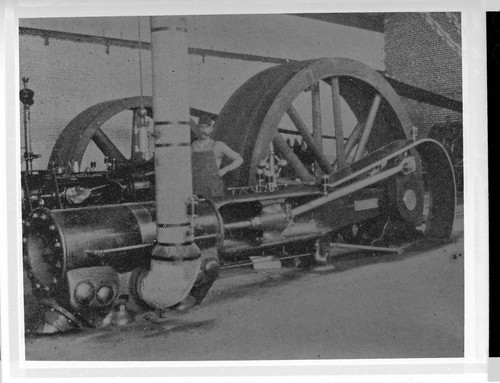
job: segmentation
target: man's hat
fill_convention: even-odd
[[[199,126],[204,125],[211,125],[212,123],[212,118],[207,114],[202,114],[199,119],[198,124]]]

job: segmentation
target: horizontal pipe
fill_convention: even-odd
[[[152,243],[147,243],[145,244],[141,244],[129,246],[99,250],[85,250],[85,253],[88,254],[98,256],[100,257],[112,253],[116,253],[124,251],[128,251],[151,248],[155,245]],[[220,234],[210,234],[206,235],[194,237],[194,241],[208,239],[220,237]]]
[[[136,245],[122,247],[99,250],[85,250],[85,253],[90,255],[94,255],[100,257],[101,257],[107,254],[133,250],[144,249],[150,247],[152,248],[155,245],[151,244],[140,244]]]
[[[403,249],[401,248],[382,247],[374,246],[359,245],[355,244],[337,243],[330,243],[329,245],[333,247],[350,249],[369,250],[387,252],[394,252],[399,254],[402,253]]]
[[[281,257],[277,256],[276,260],[280,260],[295,259],[313,255],[313,253],[303,253],[305,254],[300,254],[296,255]],[[221,270],[248,266],[252,266],[255,264],[252,262],[241,262],[243,263],[239,263],[228,266],[225,266],[221,267]]]
[[[275,247],[277,246],[288,245],[292,243],[307,241],[317,239],[322,237],[322,234],[309,234],[307,235],[299,236],[292,238],[288,238],[284,240],[277,241],[265,243],[257,246],[241,246],[234,248],[230,248],[224,249],[224,254],[229,254],[234,255],[241,252],[250,251],[257,251],[262,249]]]

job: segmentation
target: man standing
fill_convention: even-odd
[[[210,136],[213,131],[212,118],[205,114],[200,117],[198,124],[198,139],[192,143],[192,148],[193,188],[194,194],[210,198],[213,197],[219,197],[224,195],[224,189],[221,177],[230,171],[237,169],[243,162],[242,157],[222,142],[213,140]],[[230,160],[230,164],[220,168],[224,156]]]

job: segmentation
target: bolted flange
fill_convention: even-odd
[[[62,242],[56,225],[50,213],[50,211],[44,208],[38,208],[29,216],[23,229],[23,261],[26,273],[31,282],[33,289],[33,293],[38,296],[45,297],[51,296],[59,291],[63,288],[64,272],[62,265],[64,265]]]

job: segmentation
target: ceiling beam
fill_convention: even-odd
[[[308,18],[336,24],[344,25],[367,30],[383,33],[384,31],[384,23],[385,13],[303,13],[299,14],[290,14],[295,16]]]

